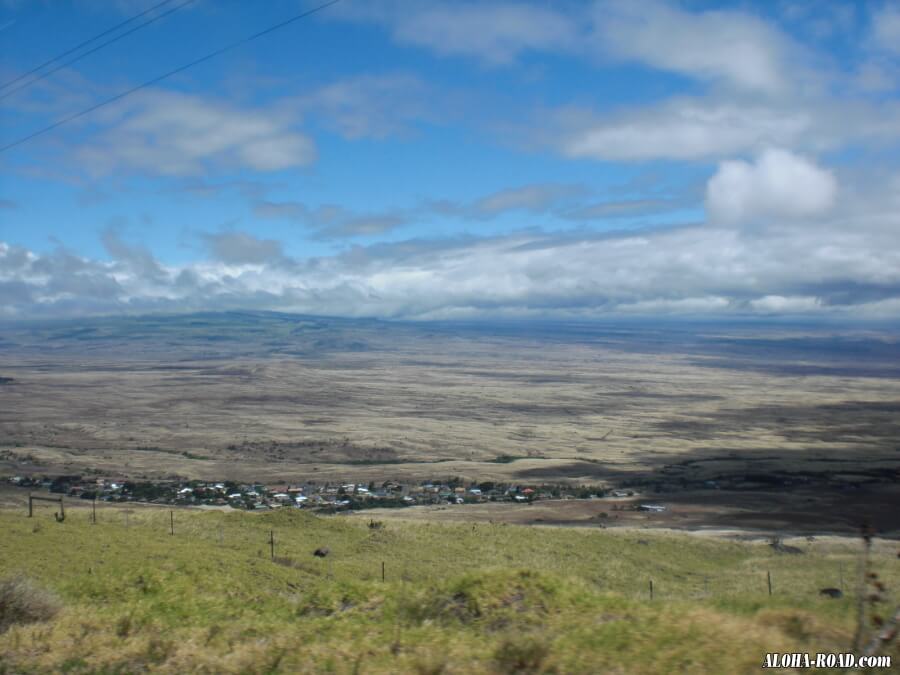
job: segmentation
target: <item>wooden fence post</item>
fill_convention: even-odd
[[[772,596],[773,593],[772,588],[772,582],[771,573],[768,569],[767,571],[767,575],[768,595]]]
[[[174,511],[170,509],[170,535],[174,536]]]
[[[28,503],[28,518],[33,517],[33,501],[46,501],[56,503],[58,502],[60,507],[60,511],[54,515],[57,522],[62,522],[65,520],[64,501],[63,496],[55,497],[49,497],[35,496],[29,492]]]
[[[651,578],[649,581],[649,590],[650,600],[653,600],[654,596],[653,581]]]
[[[275,550],[274,531],[270,529],[270,544],[271,558],[274,562],[275,556]]]
[[[97,520],[96,519],[96,497],[94,497],[92,501],[92,524],[96,524]]]
[[[386,562],[382,561],[381,568],[382,576],[382,582],[386,581],[385,580],[385,563]]]

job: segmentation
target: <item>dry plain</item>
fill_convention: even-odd
[[[703,513],[735,513],[753,525],[753,513],[795,513],[803,528],[848,528],[863,516],[877,521],[882,532],[900,532],[897,482],[900,475],[900,351],[896,333],[886,330],[848,331],[777,326],[747,334],[741,327],[566,326],[411,324],[243,313],[69,323],[11,324],[0,330],[0,473],[82,473],[124,477],[233,479],[277,483],[305,480],[428,480],[457,475],[471,481],[566,482],[614,487],[628,485],[671,502],[687,502]]]

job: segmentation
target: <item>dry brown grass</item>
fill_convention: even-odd
[[[4,632],[14,625],[25,624],[47,621],[55,617],[61,608],[61,603],[56,595],[42,588],[24,576],[16,576],[0,581],[0,633]]]

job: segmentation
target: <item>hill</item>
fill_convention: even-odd
[[[62,610],[48,620],[14,626],[0,636],[0,673],[102,673],[161,672],[256,673],[418,673],[527,672],[562,673],[757,672],[767,652],[847,652],[855,629],[855,583],[860,542],[847,539],[800,540],[781,547],[646,530],[592,530],[504,525],[373,522],[364,516],[322,517],[285,509],[263,514],[148,508],[126,509],[99,508],[97,525],[90,522],[90,509],[74,507],[61,524],[44,508],[29,520],[21,509],[0,509],[0,579],[22,574],[59,596]],[[875,542],[871,568],[894,594],[900,586],[895,543]],[[848,592],[838,600],[820,595],[819,589],[843,585]],[[327,547],[325,558],[312,554]]]

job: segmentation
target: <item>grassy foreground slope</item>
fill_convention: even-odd
[[[524,527],[481,524],[439,525],[393,521],[372,529],[366,517],[321,517],[289,510],[264,514],[176,511],[173,537],[168,511],[147,508],[128,512],[102,508],[95,526],[84,509],[72,510],[64,523],[56,523],[46,509],[27,520],[22,511],[0,510],[0,578],[23,574],[59,595],[63,609],[49,621],[14,626],[0,636],[0,673],[129,673],[136,672],[287,673],[422,673],[525,672],[574,673],[757,672],[766,652],[848,651],[854,627],[853,592],[838,600],[820,597],[819,588],[839,585],[841,574],[848,591],[855,585],[857,542],[833,540],[798,543],[803,554],[778,553],[764,543],[741,543],[662,532]],[[900,587],[895,542],[879,542],[874,548],[873,567],[894,593]],[[325,559],[311,555],[318,546],[330,549]],[[271,559],[269,532],[274,532],[276,560]],[[766,572],[772,575],[774,595],[768,596]]]

